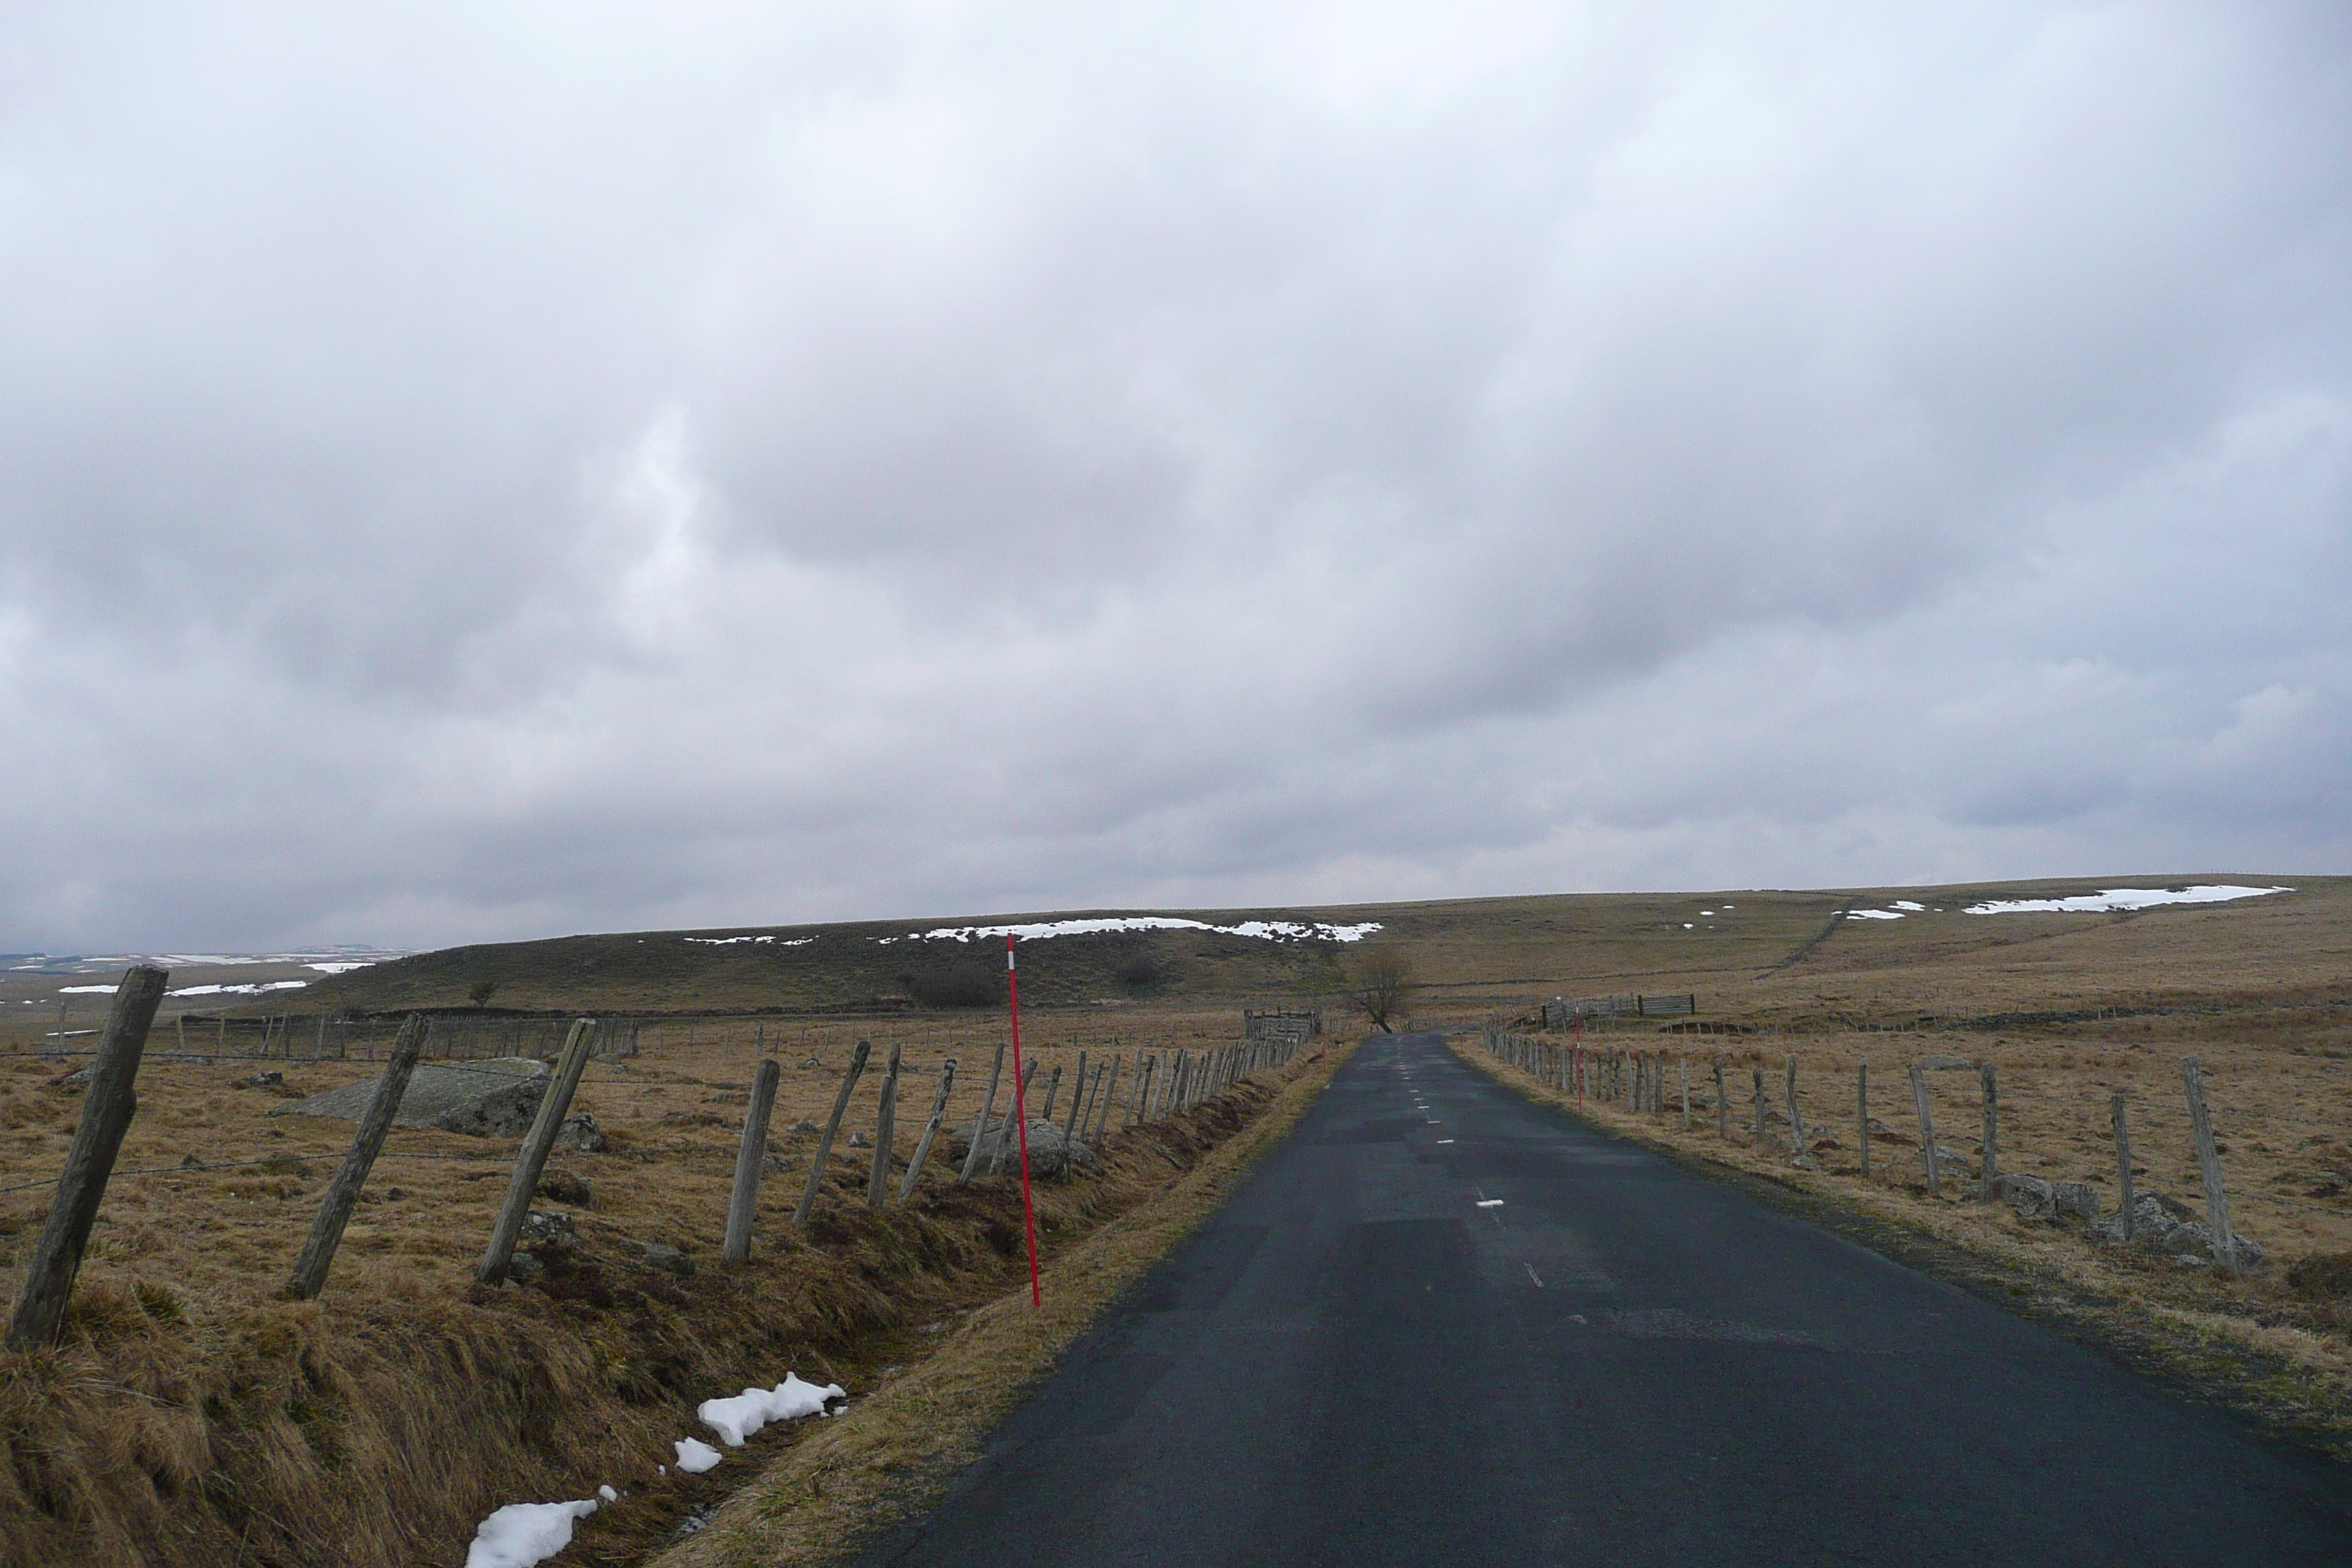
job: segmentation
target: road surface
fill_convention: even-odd
[[[880,1540],[861,1561],[872,1565],[1335,1564],[1828,1564],[2352,1563],[2352,1479],[2343,1468],[2275,1447],[2034,1324],[1519,1097],[1459,1061],[1433,1036],[1370,1041],[1225,1205],[1072,1348],[1057,1373],[1012,1415],[936,1510]]]

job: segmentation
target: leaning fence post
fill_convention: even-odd
[[[89,1075],[81,1110],[44,1227],[28,1265],[7,1339],[9,1349],[26,1349],[56,1339],[95,1218],[121,1142],[136,1110],[135,1081],[146,1038],[167,982],[167,971],[152,965],[132,965],[119,984]]]
[[[1940,1196],[1940,1174],[1929,1103],[1923,1068],[1915,1063],[1909,1066],[1908,1072],[1919,1122],[1926,1176],[1931,1194]]]
[[[1016,1092],[1006,1121],[1009,1124],[1028,1102],[1033,1085],[1040,1070],[1040,1063],[1033,1058],[1026,1065],[1016,1086]],[[1015,1139],[1003,1137],[1001,1127],[995,1150],[991,1161],[989,1173],[992,1175],[1002,1171],[1007,1160],[1013,1153]],[[1020,1137],[1025,1138],[1025,1128],[1016,1130]]]
[[[2119,1224],[2120,1240],[2128,1244],[2133,1238],[2135,1199],[2133,1183],[2133,1163],[2127,1123],[2126,1096],[2118,1089],[2111,1094],[2111,1114],[2118,1161]]]
[[[311,1300],[320,1294],[353,1207],[404,1095],[424,1041],[425,1025],[414,1013],[403,1022],[385,1068],[360,1123],[353,1142],[330,1183],[283,1294],[295,1300]]]
[[[1140,1065],[1140,1082],[1130,1093],[1129,1125],[1139,1125],[1150,1119],[1154,1084],[1160,1059],[1156,1053]]]
[[[972,1177],[980,1157],[982,1144],[987,1131],[1005,1058],[1005,1047],[1000,1043],[997,1047],[983,1104],[975,1123],[971,1143],[958,1178],[959,1184],[969,1182]]]
[[[830,1152],[853,1090],[865,1068],[870,1053],[870,1043],[862,1039],[856,1043],[834,1106],[822,1134],[803,1194],[793,1216],[794,1225],[807,1224],[828,1167]]]
[[[773,1057],[763,1057],[759,1062],[742,1130],[720,1256],[723,1263],[740,1263],[749,1259],[758,1190],[762,1172],[772,1111],[782,1068]]]
[[[901,1052],[901,1045],[895,1042],[890,1046],[880,1089],[875,1147],[867,1194],[868,1206],[877,1210],[885,1207],[892,1145],[895,1134],[895,1111]]]
[[[899,1191],[898,1199],[903,1206],[912,1194],[934,1139],[943,1122],[957,1065],[956,1058],[948,1058],[942,1064],[932,1109],[927,1120]]]
[[[2213,1137],[2203,1088],[2200,1064],[2197,1058],[2188,1058],[2181,1063],[2200,1171],[2208,1202],[2213,1258],[2218,1267],[2233,1271],[2237,1267],[2236,1242],[2231,1226],[2221,1163]]]
[[[1980,1196],[1988,1204],[1995,1201],[1998,1169],[1998,1100],[1996,1067],[1991,1060],[1979,1063],[1982,1092],[1982,1116],[1980,1173]]]
[[[1087,1070],[1087,1052],[1082,1048],[1079,1052],[1073,1085],[1073,1097],[1064,1131],[1066,1139],[1075,1139],[1077,1135],[1080,1117],[1086,1102],[1088,1086]]]
[[[1870,1121],[1868,1110],[1868,1070],[1866,1061],[1857,1065],[1857,1131],[1861,1173],[1865,1181],[1872,1175],[1870,1144]]]
[[[522,1143],[509,1185],[478,1270],[478,1279],[485,1285],[496,1285],[505,1278],[545,1163],[585,1066],[592,1042],[593,1022],[584,1018],[573,1022],[552,1079],[541,1100],[536,1118]]]

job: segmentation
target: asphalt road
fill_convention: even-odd
[[[1433,1037],[1369,1042],[1231,1200],[1083,1338],[930,1515],[898,1530],[862,1560],[875,1565],[1595,1563],[1658,1564],[1966,1563],[1977,1568],[2035,1564],[2352,1563],[2352,1475],[2275,1447],[2040,1327],[1521,1099],[1453,1058]]]

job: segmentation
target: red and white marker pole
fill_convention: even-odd
[[[1006,942],[1012,1051],[1015,1085],[1015,1119],[1018,1129],[1024,1210],[1033,1294],[1033,1307],[1042,1307],[1034,1220],[1025,1131],[1026,1124],[1018,1010],[1017,971],[1014,955],[1015,936],[1008,931]]]

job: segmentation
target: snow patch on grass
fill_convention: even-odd
[[[558,1552],[570,1543],[575,1521],[594,1512],[600,1505],[596,1499],[565,1502],[509,1504],[500,1508],[478,1526],[477,1537],[469,1548],[465,1568],[530,1568]]]
[[[1967,907],[1962,912],[1974,915],[2035,912],[2117,912],[2168,905],[2217,903],[2294,890],[2291,886],[2257,888],[2229,885],[2201,885],[2174,889],[2118,889],[2060,899],[2005,900],[1990,900]]]

